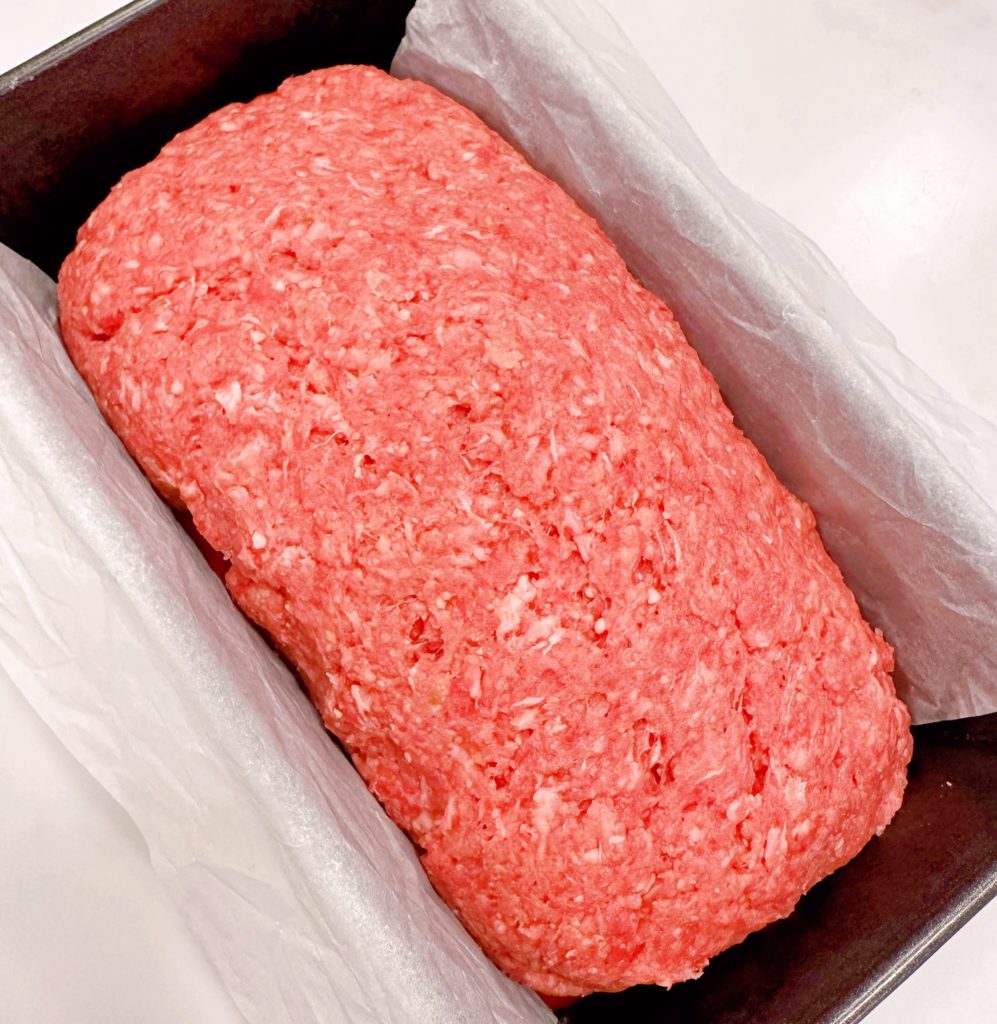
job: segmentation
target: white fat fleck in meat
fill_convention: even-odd
[[[225,385],[214,392],[214,398],[230,417],[234,413],[240,404],[242,399],[242,389],[239,380],[232,380]]]
[[[457,247],[450,252],[449,256],[449,260],[456,269],[461,270],[466,270],[472,268],[480,267],[482,263],[482,259],[478,253],[465,247]]]
[[[518,630],[521,624],[524,612],[536,595],[536,590],[527,575],[523,574],[518,577],[515,587],[511,590],[497,603],[496,610],[498,620],[497,637],[501,639]]]
[[[807,837],[811,833],[813,826],[811,819],[804,819],[792,828],[792,835],[794,839],[799,839]]]
[[[784,756],[786,764],[795,771],[803,774],[807,769],[811,760],[811,756],[809,751],[806,746],[801,744],[792,747],[787,750]]]
[[[785,827],[771,827],[767,832],[763,858],[764,863],[770,871],[775,869],[784,858],[788,848]]]
[[[485,356],[492,363],[501,369],[513,369],[519,366],[524,358],[523,353],[517,348],[514,340],[506,337],[488,337],[485,341]]]
[[[536,619],[527,629],[524,634],[524,641],[529,644],[543,643],[550,647],[561,639],[560,617],[556,615],[548,615]]]
[[[473,664],[467,671],[466,676],[469,680],[468,695],[472,701],[476,701],[480,698],[482,693],[481,680],[481,669],[479,665]]]
[[[674,560],[676,568],[680,568],[682,564],[682,553],[681,546],[677,532],[669,521],[666,515],[662,520],[672,542],[674,555]]]
[[[350,685],[350,692],[354,702],[360,714],[363,715],[370,709],[371,705],[369,696],[365,693],[364,688],[356,684]]]
[[[726,818],[731,822],[736,824],[744,820],[750,811],[751,807],[750,799],[744,796],[741,796],[730,802],[726,810]]]
[[[583,562],[588,563],[592,556],[592,551],[595,540],[595,534],[585,531],[574,533],[573,541],[580,556]]]
[[[528,729],[532,729],[538,723],[538,714],[535,708],[528,708],[512,718],[511,723],[514,729],[520,733]]]
[[[560,802],[557,790],[551,787],[540,787],[534,792],[533,801],[534,806],[532,815],[534,826],[540,835],[546,835],[550,830],[550,826]]]
[[[182,480],[178,487],[178,492],[185,503],[190,504],[197,501],[201,497],[202,493],[200,488],[196,481],[188,480]]]

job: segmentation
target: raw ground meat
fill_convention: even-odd
[[[171,142],[151,164],[128,175],[86,223],[59,279],[66,346],[112,424],[164,495],[188,508],[200,533],[232,563],[225,582],[236,599],[298,666],[322,715],[394,820],[418,843],[429,878],[492,958],[513,977],[545,993],[566,995],[693,978],[712,955],[790,910],[803,892],[853,855],[890,820],[900,803],[911,746],[908,717],[891,684],[892,649],[867,626],[819,539],[811,512],[784,489],[740,431],[666,306],[636,282],[594,222],[473,115],[427,86],[364,68],[339,67],[288,81],[273,95],[223,109]]]

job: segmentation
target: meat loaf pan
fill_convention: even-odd
[[[170,137],[228,101],[248,99],[275,87],[285,76],[336,63],[369,63],[387,67],[403,33],[408,0],[140,0],[0,78],[0,240],[55,275],[83,220],[124,172],[150,159]],[[893,825],[848,865],[812,889],[789,918],[768,927],[715,959],[701,978],[666,991],[650,987],[587,997],[561,1013],[569,1024],[679,1020],[687,1024],[844,1024],[860,1020],[997,892],[997,714],[914,728],[915,746],[906,800]]]

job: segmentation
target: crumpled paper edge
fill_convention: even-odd
[[[869,618],[897,648],[897,687],[918,723],[997,711],[997,444],[997,427],[953,402],[898,351],[888,331],[867,311],[812,242],[725,180],[647,67],[599,4],[578,0],[497,0],[487,5],[459,0],[418,0],[392,72],[428,81],[474,110],[595,215],[640,279],[669,302],[744,428],[785,484],[814,508],[824,541]]]
[[[431,888],[408,841],[389,820],[327,734],[291,675],[243,617],[101,417],[61,346],[56,330],[54,283],[36,268],[0,245],[0,482],[4,511],[0,526],[0,671],[9,676],[70,752],[125,809],[149,844],[152,861],[247,1022],[336,1020],[356,1024],[515,1024],[553,1020],[537,998],[493,967]]]

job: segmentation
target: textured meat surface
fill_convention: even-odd
[[[491,956],[511,975],[546,993],[568,994],[695,977],[709,957],[791,909],[800,895],[880,832],[899,806],[911,744],[906,711],[893,694],[890,647],[867,626],[819,540],[810,511],[784,489],[741,433],[665,305],[638,285],[593,221],[471,114],[426,86],[361,68],[338,68],[287,81],[276,94],[220,111],[169,144],[153,163],[127,176],[85,225],[59,279],[64,340],[108,417],[161,491],[189,509],[200,532],[232,562],[226,582],[235,599],[299,666],[317,706],[391,816],[415,839],[431,880]]]

